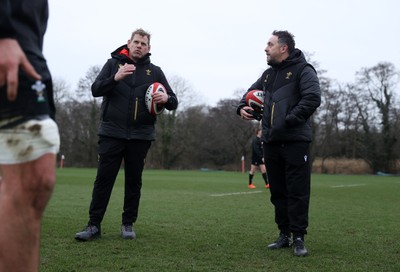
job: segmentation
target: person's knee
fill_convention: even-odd
[[[54,155],[48,154],[36,161],[33,165],[33,171],[34,179],[32,183],[38,193],[42,194],[43,193],[51,193],[54,187],[56,178],[55,169],[55,163],[53,157]]]
[[[36,183],[38,192],[41,194],[51,194],[55,185],[55,181],[56,179],[55,174],[53,171],[49,171],[49,172],[43,174],[39,176]]]
[[[55,176],[53,172],[49,173],[44,173],[39,179],[37,184],[38,186],[39,191],[40,191],[43,193],[51,194],[53,190],[55,183]]]
[[[41,217],[50,198],[52,194],[55,183],[55,176],[54,171],[46,171],[39,173],[33,179],[31,185],[29,194],[31,195],[32,199],[31,205],[35,212],[37,217]]]

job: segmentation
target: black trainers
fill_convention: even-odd
[[[290,236],[286,235],[282,233],[281,233],[278,238],[274,243],[268,245],[268,248],[271,249],[278,249],[282,248],[289,247],[291,242]]]
[[[81,232],[76,233],[75,238],[76,240],[81,241],[87,241],[102,237],[101,236],[101,234],[100,227],[94,226],[96,225],[92,225],[88,224]]]
[[[133,229],[132,225],[124,224],[121,227],[121,235],[122,239],[134,239],[136,238],[136,234]]]
[[[300,237],[295,237],[295,238],[293,242],[294,255],[297,256],[307,256],[308,254],[308,252],[304,244],[304,240]]]

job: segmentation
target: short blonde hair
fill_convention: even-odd
[[[136,36],[136,34],[139,35],[144,36],[148,38],[148,43],[150,46],[150,41],[151,35],[150,33],[146,31],[141,28],[140,28],[136,29],[136,30],[132,32],[131,39],[132,41],[135,34]]]

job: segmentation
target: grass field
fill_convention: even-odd
[[[266,245],[276,239],[278,232],[274,222],[273,207],[269,200],[269,191],[264,188],[260,173],[255,176],[256,189],[247,189],[247,174],[228,172],[175,171],[145,170],[139,218],[135,226],[137,240],[121,240],[120,233],[123,193],[123,170],[118,177],[107,212],[102,224],[102,239],[84,243],[74,241],[74,234],[84,227],[88,219],[88,210],[95,173],[95,169],[62,169],[57,171],[57,185],[44,217],[42,230],[40,271],[110,272],[115,271],[332,271],[400,271],[400,177],[325,175],[313,175],[309,233],[305,239],[310,255],[304,258],[294,257],[291,249],[273,251],[267,250]]]

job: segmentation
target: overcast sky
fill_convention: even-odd
[[[313,55],[312,59],[319,63],[321,69],[328,70],[325,75],[342,83],[353,82],[355,78],[355,72],[364,67],[371,67],[382,61],[391,62],[400,70],[400,0],[337,0],[333,1],[311,0],[293,0],[279,1],[257,0],[155,0],[145,1],[123,0],[49,0],[50,8],[50,18],[45,40],[44,52],[54,78],[66,80],[71,86],[71,90],[75,90],[78,80],[83,77],[91,66],[98,65],[103,66],[113,50],[127,42],[133,30],[140,27],[152,33],[151,47],[151,61],[162,68],[167,77],[178,76],[184,79],[201,98],[204,103],[214,106],[217,100],[234,97],[233,92],[238,89],[247,89],[267,67],[264,49],[273,30],[287,30],[295,35],[296,47]]]

